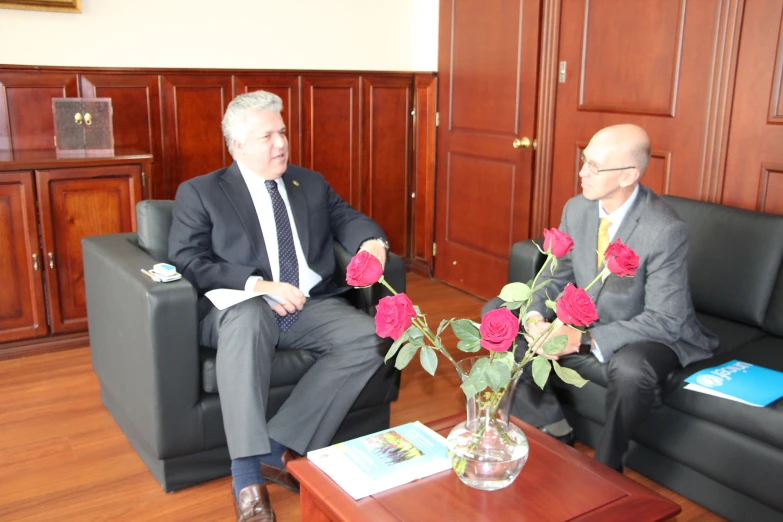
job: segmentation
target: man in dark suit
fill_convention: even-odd
[[[388,245],[381,227],[340,198],[319,173],[288,164],[288,147],[280,97],[260,91],[238,96],[229,105],[223,120],[223,132],[234,161],[231,166],[187,181],[178,187],[169,242],[169,258],[199,292],[200,343],[217,349],[216,370],[239,520],[275,520],[264,481],[271,480],[295,489],[296,483],[283,469],[292,451],[300,453],[327,445],[365,384],[384,361],[373,319],[352,306],[338,295],[348,289],[343,281],[334,281],[335,262],[333,244],[336,240],[352,253],[364,248],[385,264]],[[318,361],[301,379],[273,419],[265,420],[271,365],[276,350],[305,349],[317,354]],[[263,292],[263,298],[256,297],[219,311],[203,294],[218,288]]]
[[[655,401],[657,387],[673,369],[711,356],[718,339],[699,324],[695,316],[689,289],[686,264],[688,245],[687,229],[673,209],[639,181],[650,159],[650,143],[646,132],[638,126],[626,124],[608,127],[595,134],[584,151],[580,176],[583,193],[568,201],[563,211],[560,229],[572,237],[575,249],[560,259],[552,281],[545,291],[554,298],[570,282],[584,289],[603,268],[603,253],[608,243],[620,239],[639,255],[639,267],[634,277],[610,276],[603,285],[596,284],[587,292],[596,304],[599,320],[582,333],[565,325],[549,335],[567,335],[566,349],[553,358],[578,371],[589,369],[603,373],[607,378],[606,425],[595,453],[595,459],[622,472],[622,459],[631,437],[647,416]],[[516,390],[512,412],[522,419],[572,445],[574,437],[549,382],[542,391],[531,379],[529,365]],[[549,326],[552,313],[545,305],[546,296],[538,291],[524,321],[529,339],[537,339]],[[487,304],[486,310],[499,306],[497,299]],[[535,348],[540,355],[543,338]]]

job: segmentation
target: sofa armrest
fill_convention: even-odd
[[[547,258],[537,248],[533,241],[540,245],[544,243],[541,238],[536,238],[532,240],[521,241],[514,244],[511,251],[508,272],[508,282],[521,282],[526,283],[533,280]]]
[[[356,307],[366,312],[371,316],[375,316],[375,306],[381,298],[392,295],[390,291],[382,284],[375,284],[367,288],[353,289],[352,294],[353,301]],[[384,278],[399,294],[406,291],[405,266],[403,259],[397,255],[389,252],[384,270]],[[335,243],[335,256],[337,267],[336,276],[340,282],[344,282],[347,267],[353,257],[340,243]]]
[[[135,232],[88,237],[82,240],[91,355],[94,369],[100,380],[103,393],[108,393],[114,406],[121,409],[121,415],[131,423],[136,433],[148,446],[148,450],[158,458],[167,458],[203,450],[204,443],[198,408],[200,389],[196,291],[185,279],[169,283],[155,283],[139,271],[143,268],[150,269],[157,261],[137,246]]]

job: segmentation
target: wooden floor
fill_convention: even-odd
[[[0,521],[21,521],[62,520],[72,522],[109,520],[124,521],[228,521],[234,518],[228,477],[170,494],[165,494],[133,450],[100,401],[98,381],[91,367],[88,347],[0,362],[0,517]],[[427,422],[465,410],[456,375],[447,361],[441,360],[439,370],[434,378],[425,373],[416,360],[403,372],[400,399],[392,405],[392,425],[417,420]],[[465,317],[478,320],[482,301],[445,285],[409,274],[408,295],[428,316],[430,325],[437,325],[442,318]],[[722,520],[713,514],[627,469],[625,474],[680,504],[684,512],[676,519],[681,522]],[[300,521],[298,496],[272,484],[270,492],[279,522]],[[582,452],[592,454],[589,448],[577,445]]]

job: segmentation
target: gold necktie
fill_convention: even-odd
[[[602,218],[599,227],[597,246],[598,257],[597,266],[599,270],[604,262],[604,253],[609,244],[609,236],[608,231],[611,224],[610,220],[607,218]]]

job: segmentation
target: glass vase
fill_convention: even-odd
[[[527,438],[520,428],[509,422],[509,417],[511,402],[519,375],[507,387],[496,392],[488,388],[477,394],[466,398],[466,420],[458,424],[452,429],[447,438],[449,454],[454,472],[467,485],[477,489],[489,491],[500,489],[508,486],[516,479],[527,461],[529,449]],[[463,382],[479,357],[469,357],[457,363],[466,375],[459,374]]]

